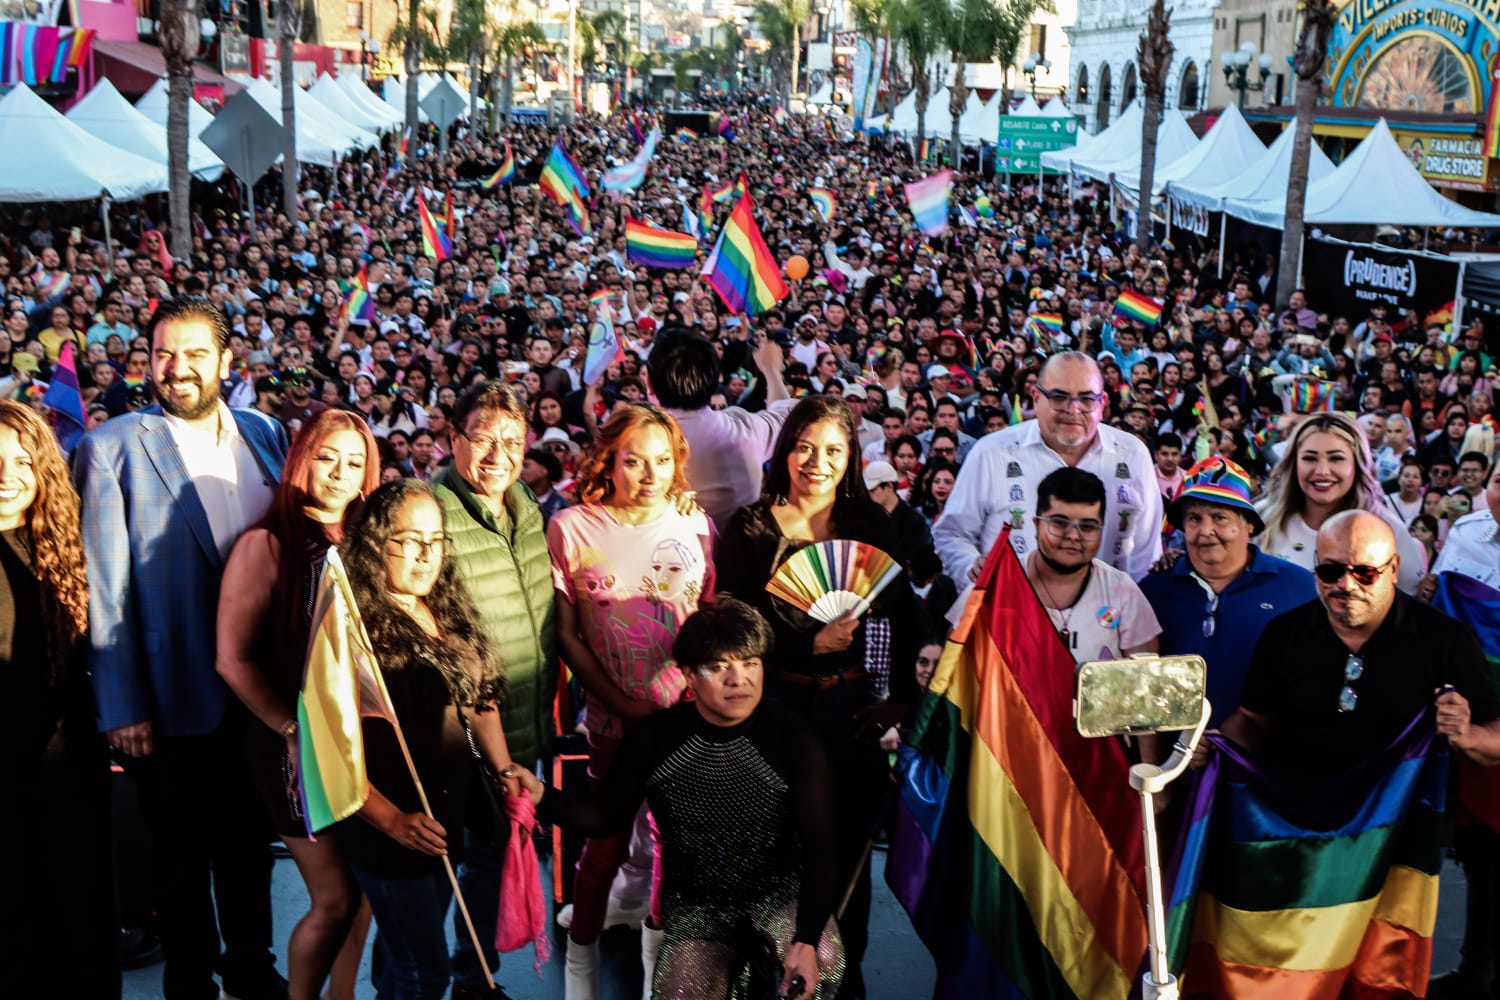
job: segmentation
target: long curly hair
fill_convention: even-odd
[[[658,407],[648,404],[638,403],[616,407],[598,437],[583,454],[580,460],[576,480],[577,493],[584,503],[598,503],[613,491],[612,470],[623,441],[636,431],[652,426],[660,427],[668,437],[675,461],[673,481],[667,492],[674,497],[691,489],[684,470],[689,454],[689,446],[676,420]]]
[[[492,643],[448,545],[444,545],[441,569],[433,587],[424,600],[443,638],[434,640],[390,596],[387,546],[393,536],[397,517],[409,503],[425,498],[442,509],[433,488],[421,480],[402,478],[383,485],[370,495],[339,551],[349,573],[351,586],[374,648],[381,654],[382,670],[398,670],[421,660],[441,673],[456,705],[478,708],[503,697],[505,680]],[[471,668],[477,661],[479,678]]]
[[[1384,504],[1383,492],[1375,475],[1373,459],[1366,437],[1354,419],[1340,412],[1323,412],[1307,416],[1295,428],[1279,462],[1270,473],[1264,497],[1257,507],[1266,528],[1256,542],[1264,548],[1274,551],[1291,516],[1303,512],[1306,501],[1298,476],[1298,455],[1306,439],[1315,433],[1329,433],[1344,440],[1351,450],[1355,468],[1354,480],[1341,502],[1340,510],[1362,509],[1368,511],[1380,511]]]
[[[26,514],[24,540],[29,547],[33,571],[38,581],[44,626],[47,631],[51,678],[54,685],[64,677],[77,642],[88,629],[88,587],[79,516],[80,501],[69,476],[68,467],[52,430],[33,409],[14,401],[0,401],[0,426],[16,433],[21,447],[31,459],[37,489],[36,496]]]

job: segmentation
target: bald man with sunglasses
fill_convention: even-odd
[[[1398,736],[1424,706],[1435,704],[1437,732],[1447,736],[1451,747],[1484,767],[1500,762],[1500,701],[1475,634],[1466,626],[1426,606],[1395,588],[1400,561],[1392,528],[1379,517],[1363,511],[1347,511],[1328,519],[1317,534],[1315,572],[1318,599],[1275,618],[1262,634],[1253,656],[1238,710],[1223,723],[1223,734],[1251,750],[1309,771],[1335,775],[1372,760]]]

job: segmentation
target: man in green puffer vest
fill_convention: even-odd
[[[554,728],[553,706],[559,680],[551,568],[541,512],[530,490],[519,481],[527,440],[527,410],[517,393],[502,381],[491,381],[469,388],[458,400],[453,411],[453,462],[431,480],[443,507],[453,557],[492,636],[508,685],[501,707],[501,720],[511,757],[517,765],[532,768],[549,754]],[[468,838],[468,858],[459,868],[459,883],[481,941],[490,946],[495,939],[500,877],[500,854],[494,845]],[[491,996],[467,935],[456,914],[453,1000]],[[487,957],[492,970],[498,966],[498,955],[491,949]]]

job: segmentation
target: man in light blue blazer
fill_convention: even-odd
[[[218,392],[230,364],[228,320],[205,298],[182,298],[162,303],[152,328],[152,371],[161,405],[109,420],[80,440],[73,473],[83,502],[83,530],[90,588],[90,663],[103,731],[137,785],[143,813],[153,833],[155,906],[166,959],[162,989],[165,1000],[216,1000],[221,975],[224,995],[240,1000],[286,997],[286,983],[275,972],[271,943],[269,824],[247,769],[242,745],[246,714],[216,673],[216,617],[222,565],[239,534],[263,518],[279,480],[287,448],[281,425],[254,411],[229,409]]]

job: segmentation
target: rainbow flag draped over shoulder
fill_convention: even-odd
[[[771,308],[789,293],[778,264],[768,248],[752,214],[750,197],[746,195],[739,199],[720,233],[712,251],[701,272],[733,313],[745,312],[752,316]]]
[[[515,173],[515,166],[512,148],[507,140],[505,147],[505,154],[496,171],[488,178],[482,181],[482,187],[486,190],[490,190],[501,184],[509,183],[513,180]]]
[[[626,219],[626,243],[628,260],[633,263],[667,269],[678,269],[689,268],[694,265],[698,248],[698,240],[690,234],[672,232],[655,226],[648,222]]]
[[[419,227],[423,245],[424,254],[439,262],[446,259],[452,255],[452,244],[447,234],[429,209],[423,196],[419,193],[416,197]]]
[[[1122,289],[1115,303],[1113,315],[1130,320],[1137,320],[1149,326],[1157,324],[1163,307],[1154,299],[1130,289]]]
[[[397,726],[396,717],[343,565],[335,548],[330,550],[319,582],[305,672],[297,706],[299,763],[298,779],[305,823],[310,836],[358,812],[369,796],[361,721],[364,717],[383,718]]]
[[[1446,571],[1437,575],[1437,584],[1430,605],[1474,629],[1487,660],[1492,681],[1500,688],[1500,591],[1470,577],[1451,571]],[[1457,760],[1459,779],[1459,821],[1474,821],[1500,833],[1500,769],[1480,767],[1461,755]]]
[[[945,169],[925,179],[905,184],[904,188],[910,209],[921,231],[928,236],[940,236],[947,230],[953,171]]]
[[[1033,592],[1006,531],[993,547],[919,709],[911,744],[902,748],[898,809],[886,877],[939,968],[936,998],[1124,998],[1130,993],[1146,950],[1143,844],[1138,801],[1129,791],[1127,760],[1117,740],[1079,737],[1071,715],[1074,663]]]
[[[1219,737],[1211,737],[1218,751],[1198,778],[1190,798],[1169,886],[1168,935],[1173,972],[1180,972],[1184,996],[1249,997],[1418,997],[1426,995],[1437,906],[1449,754],[1446,741],[1436,737],[1431,710],[1425,708],[1375,760],[1356,771],[1333,775],[1267,771]]]
[[[570,222],[580,235],[588,234],[592,229],[586,202],[590,194],[590,190],[579,168],[558,140],[553,146],[539,178],[539,186],[552,200],[566,211]]]

